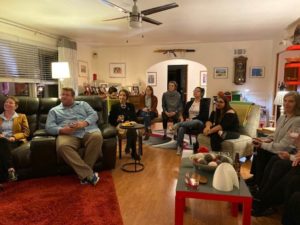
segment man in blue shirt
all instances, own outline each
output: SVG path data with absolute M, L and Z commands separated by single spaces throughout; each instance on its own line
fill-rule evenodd
M 58 135 L 56 141 L 56 149 L 58 154 L 63 158 L 66 163 L 72 167 L 79 177 L 82 183 L 88 183 L 96 185 L 100 178 L 99 178 L 98 173 L 93 173 L 93 167 L 100 154 L 102 154 L 101 148 L 102 150 L 103 137 L 96 123 L 98 119 L 97 113 L 92 108 L 89 104 L 83 101 L 75 101 L 75 91 L 71 88 L 63 88 L 61 96 L 61 104 L 51 109 L 48 115 L 46 125 L 46 131 L 52 135 Z M 82 146 L 86 147 L 85 148 L 83 160 L 78 153 L 78 149 Z

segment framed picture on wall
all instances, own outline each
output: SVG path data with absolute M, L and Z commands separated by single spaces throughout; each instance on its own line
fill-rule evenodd
M 79 74 L 78 72 L 79 77 L 88 77 L 88 63 L 84 61 L 78 61 L 78 68 Z
M 147 85 L 154 86 L 158 85 L 157 84 L 157 73 L 155 72 L 147 72 Z
M 125 63 L 110 63 L 109 66 L 109 76 L 112 78 L 125 78 L 126 76 L 126 68 Z
M 264 76 L 264 67 L 258 66 L 254 66 L 256 67 L 251 67 L 250 70 L 250 77 L 255 78 L 263 78 Z
M 139 95 L 139 86 L 132 86 L 132 92 L 131 90 L 132 95 Z
M 207 85 L 207 71 L 200 71 L 200 85 L 203 86 Z
M 228 77 L 228 68 L 226 67 L 215 67 L 214 70 L 214 78 L 217 79 L 227 79 Z

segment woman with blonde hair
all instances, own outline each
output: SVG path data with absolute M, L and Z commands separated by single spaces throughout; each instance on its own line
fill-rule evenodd
M 4 103 L 4 111 L 0 115 L 0 180 L 4 180 L 9 179 L 7 180 L 13 181 L 17 180 L 16 172 L 14 168 L 12 156 L 11 151 L 27 141 L 26 139 L 28 138 L 30 133 L 27 119 L 26 115 L 18 113 L 15 111 L 18 107 L 19 101 L 16 97 L 8 96 Z

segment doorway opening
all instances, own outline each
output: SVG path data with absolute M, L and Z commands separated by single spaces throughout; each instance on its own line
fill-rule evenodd
M 186 103 L 187 99 L 187 77 L 188 65 L 168 65 L 168 74 L 167 81 L 176 81 L 178 85 L 177 86 L 177 90 L 181 95 L 183 103 L 184 104 Z

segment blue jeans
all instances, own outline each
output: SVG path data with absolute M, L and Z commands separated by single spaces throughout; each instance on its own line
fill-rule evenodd
M 187 130 L 198 129 L 200 130 L 203 126 L 203 122 L 197 119 L 193 119 L 195 120 L 186 121 L 177 123 L 178 128 L 177 131 L 177 146 L 178 146 L 182 147 L 183 143 L 184 135 L 185 134 Z
M 150 127 L 151 123 L 151 120 L 155 118 L 156 117 L 157 117 L 156 113 L 151 111 L 150 112 L 140 111 L 139 116 L 143 118 L 144 123 L 145 127 L 146 128 Z

